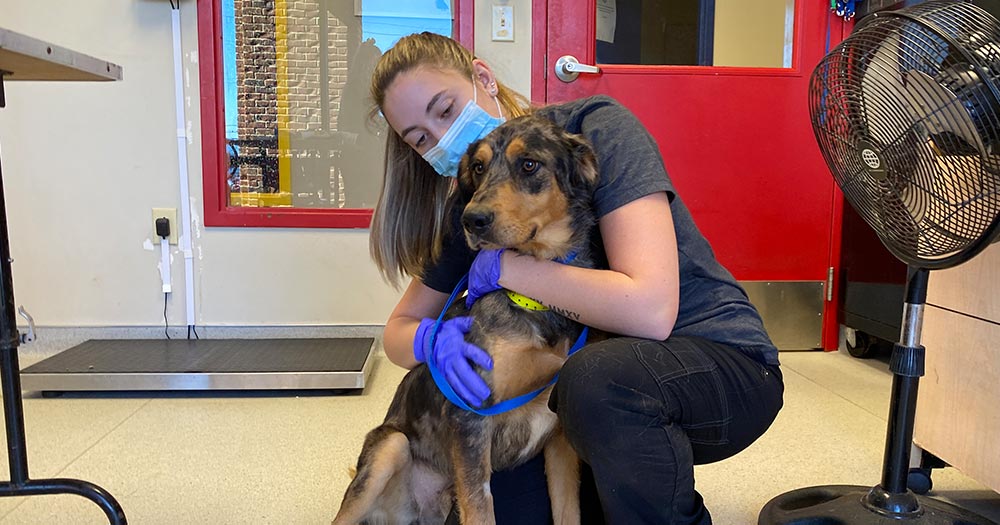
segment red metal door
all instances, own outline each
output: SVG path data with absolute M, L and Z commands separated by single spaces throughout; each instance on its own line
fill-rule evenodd
M 795 0 L 793 48 L 790 68 L 757 68 L 697 66 L 654 66 L 599 64 L 600 74 L 582 75 L 574 82 L 563 82 L 553 73 L 557 58 L 571 54 L 584 64 L 595 64 L 596 0 L 548 0 L 547 5 L 534 8 L 535 41 L 534 66 L 536 80 L 533 84 L 533 99 L 553 103 L 601 93 L 615 97 L 635 113 L 657 140 L 673 182 L 722 262 L 741 282 L 809 282 L 822 298 L 822 346 L 827 349 L 837 348 L 836 290 L 826 290 L 828 276 L 837 274 L 841 198 L 815 142 L 808 115 L 807 96 L 809 76 L 829 45 L 839 42 L 844 27 L 841 19 L 829 15 L 829 2 L 822 0 Z

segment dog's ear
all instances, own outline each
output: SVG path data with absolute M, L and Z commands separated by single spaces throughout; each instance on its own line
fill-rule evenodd
M 598 178 L 598 168 L 596 156 L 593 149 L 588 141 L 580 135 L 565 133 L 564 139 L 569 156 L 572 160 L 569 170 L 570 182 L 573 187 L 591 189 L 596 185 Z

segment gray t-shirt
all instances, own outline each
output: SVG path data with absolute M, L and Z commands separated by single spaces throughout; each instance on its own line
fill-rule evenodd
M 735 347 L 766 364 L 778 365 L 777 351 L 764 329 L 760 316 L 732 275 L 717 261 L 709 244 L 697 228 L 688 210 L 676 192 L 667 174 L 656 143 L 635 116 L 612 98 L 600 95 L 538 109 L 539 114 L 550 119 L 571 133 L 584 135 L 593 145 L 599 164 L 599 182 L 593 197 L 594 210 L 599 218 L 624 205 L 644 196 L 661 191 L 668 195 L 676 233 L 679 259 L 680 297 L 678 317 L 672 335 L 696 336 Z M 465 243 L 458 221 L 462 209 L 453 211 L 451 231 L 459 233 L 446 239 L 441 258 L 424 270 L 423 284 L 448 294 L 468 270 L 475 255 Z M 606 268 L 607 264 L 599 229 L 594 228 L 595 257 L 599 266 Z

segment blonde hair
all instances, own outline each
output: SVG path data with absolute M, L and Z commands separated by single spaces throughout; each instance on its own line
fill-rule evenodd
M 425 266 L 438 258 L 449 221 L 449 198 L 454 186 L 454 179 L 438 175 L 430 165 L 394 131 L 388 134 L 385 156 L 385 171 L 382 189 L 372 219 L 370 241 L 370 254 L 386 281 L 398 288 L 404 276 L 420 277 Z M 399 75 L 417 67 L 429 67 L 455 71 L 470 79 L 474 76 L 473 54 L 453 39 L 429 32 L 405 36 L 380 58 L 372 76 L 371 95 L 374 102 L 373 115 L 383 108 L 386 90 Z M 507 119 L 526 114 L 531 104 L 524 97 L 497 81 L 497 98 Z

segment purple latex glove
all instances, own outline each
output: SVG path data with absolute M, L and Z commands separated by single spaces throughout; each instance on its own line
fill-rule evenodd
M 489 387 L 473 368 L 471 362 L 487 370 L 492 370 L 493 362 L 489 355 L 479 347 L 466 341 L 464 336 L 471 329 L 473 317 L 457 317 L 442 322 L 433 348 L 429 348 L 436 319 L 426 318 L 421 321 L 414 338 L 414 357 L 420 362 L 426 362 L 428 356 L 433 356 L 434 362 L 454 391 L 464 400 L 471 405 L 478 407 L 491 395 Z
M 468 291 L 466 299 L 466 305 L 469 309 L 480 297 L 494 291 L 501 289 L 498 283 L 501 273 L 501 266 L 502 256 L 505 249 L 484 249 L 479 251 L 469 271 L 468 284 Z

